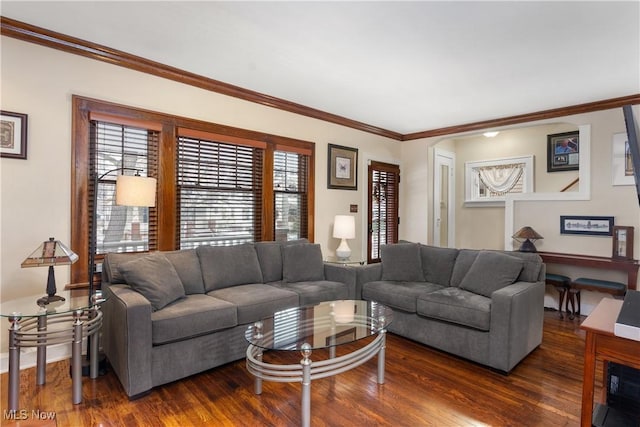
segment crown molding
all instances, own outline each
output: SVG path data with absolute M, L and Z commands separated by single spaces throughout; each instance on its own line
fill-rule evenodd
M 0 34 L 9 37 L 101 61 L 197 87 L 214 92 L 270 107 L 355 129 L 396 140 L 402 140 L 402 134 L 292 102 L 268 95 L 246 89 L 153 61 L 121 51 L 8 18 L 1 16 L 0 21 Z
M 289 112 L 336 124 L 350 128 L 399 141 L 406 141 L 448 135 L 529 122 L 620 107 L 631 104 L 640 104 L 640 94 L 616 98 L 513 116 L 405 134 L 381 128 L 268 95 L 246 89 L 153 61 L 111 48 L 0 16 L 0 34 L 9 37 L 97 60 L 171 80 L 221 94 Z

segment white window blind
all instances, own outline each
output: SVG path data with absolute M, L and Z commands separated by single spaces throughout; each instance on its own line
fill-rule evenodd
M 232 144 L 185 136 L 179 136 L 178 141 L 177 171 L 179 238 L 180 249 L 197 247 L 204 244 L 218 246 L 231 245 L 261 240 L 262 199 L 263 149 L 251 146 Z
M 308 205 L 308 168 L 309 156 L 297 153 L 284 151 L 274 151 L 274 195 L 275 211 L 274 232 L 275 240 L 280 241 L 292 240 L 307 237 Z

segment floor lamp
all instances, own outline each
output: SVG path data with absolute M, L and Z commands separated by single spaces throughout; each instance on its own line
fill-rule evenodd
M 97 214 L 98 184 L 100 180 L 109 174 L 118 171 L 135 171 L 135 175 L 127 175 L 121 174 L 116 176 L 115 205 L 124 206 L 154 207 L 156 198 L 156 179 L 149 177 L 143 177 L 139 175 L 140 169 L 122 167 L 109 170 L 101 175 L 95 175 L 94 181 L 92 210 L 90 214 L 89 264 L 88 268 L 89 304 L 94 304 L 94 287 L 95 259 L 97 247 Z M 90 342 L 91 336 L 88 336 L 87 359 L 89 359 L 90 353 Z M 88 370 L 83 369 L 83 375 L 88 375 Z

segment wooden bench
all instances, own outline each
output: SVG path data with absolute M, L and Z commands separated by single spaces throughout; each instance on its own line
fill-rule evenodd
M 546 272 L 545 279 L 546 284 L 553 286 L 558 291 L 559 295 L 559 302 L 558 309 L 559 315 L 562 320 L 563 316 L 562 311 L 563 302 L 570 288 L 571 284 L 571 279 L 567 276 L 557 274 L 547 273 Z M 569 315 L 570 319 L 573 319 L 573 311 L 569 312 L 569 298 L 567 295 L 566 306 L 566 311 Z
M 569 298 L 567 302 L 571 301 L 572 309 L 574 313 L 581 314 L 581 300 L 580 291 L 583 290 L 593 291 L 611 294 L 615 297 L 624 297 L 627 287 L 624 283 L 588 278 L 579 278 L 571 282 L 569 292 Z M 577 312 L 575 311 L 574 300 L 574 294 L 577 301 Z

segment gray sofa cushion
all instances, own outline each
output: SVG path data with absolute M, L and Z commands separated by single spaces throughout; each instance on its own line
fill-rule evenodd
M 484 331 L 489 331 L 490 323 L 491 299 L 487 297 L 470 292 L 454 287 L 448 287 L 437 291 L 421 295 L 417 300 L 417 313 L 422 316 L 436 319 L 463 325 Z
M 152 344 L 157 345 L 177 341 L 227 328 L 237 326 L 237 313 L 235 304 L 202 294 L 193 294 L 151 314 L 152 326 Z
M 135 290 L 144 296 L 151 304 L 153 310 L 159 310 L 171 303 L 185 296 L 184 287 L 174 267 L 164 254 L 158 253 L 155 253 L 120 264 L 119 270 L 129 285 Z
M 264 242 L 256 242 L 255 247 L 263 277 L 264 283 L 274 282 L 282 280 L 282 260 L 281 245 L 279 242 L 268 241 Z
M 162 252 L 172 264 L 181 280 L 187 295 L 192 294 L 204 294 L 204 284 L 199 259 L 195 249 L 186 249 L 184 250 Z
M 317 281 L 324 280 L 324 261 L 323 263 L 321 248 L 319 244 L 297 244 L 293 245 L 282 245 L 283 272 L 283 281 L 290 282 Z
M 384 281 L 369 282 L 364 284 L 362 290 L 362 297 L 364 300 L 375 301 L 396 309 L 411 313 L 416 313 L 416 298 L 423 294 L 440 290 L 444 286 L 425 282 L 406 282 Z
M 463 279 L 466 275 L 469 269 L 475 260 L 480 251 L 480 250 L 461 249 L 458 253 L 454 267 L 452 273 L 450 282 L 450 286 L 458 287 Z
M 523 268 L 518 278 L 518 281 L 535 282 L 539 280 L 540 271 L 542 267 L 543 263 L 542 259 L 537 253 L 515 252 L 510 252 L 510 255 L 519 258 L 523 260 L 524 264 Z
M 106 275 L 106 280 L 111 284 L 126 284 L 126 281 L 119 268 L 120 264 L 150 255 L 147 253 L 107 253 L 105 256 L 105 260 L 103 263 L 103 275 Z
M 421 244 L 420 247 L 422 268 L 423 272 L 424 280 L 431 283 L 435 283 L 444 286 L 449 286 L 451 276 L 459 250 L 452 248 L 446 248 L 424 245 Z
M 237 306 L 237 314 L 238 324 L 246 324 L 251 323 L 272 315 L 277 311 L 297 306 L 299 299 L 298 295 L 294 292 L 269 285 L 263 284 L 248 284 L 215 290 L 208 293 L 208 295 L 233 303 Z
M 503 253 L 490 251 L 480 251 L 467 273 L 460 283 L 459 288 L 488 297 L 495 291 L 511 284 L 515 282 L 523 268 L 524 262 L 520 259 Z
M 382 264 L 382 280 L 389 281 L 408 281 L 413 282 L 424 281 L 421 262 L 420 246 L 415 243 L 400 243 L 396 244 L 381 245 L 380 252 Z
M 263 279 L 257 254 L 252 244 L 241 244 L 241 245 L 221 247 L 205 246 L 199 246 L 196 250 L 200 259 L 200 263 L 206 292 L 207 291 L 245 284 L 262 283 Z
M 307 281 L 291 283 L 285 282 L 278 284 L 279 287 L 292 291 L 298 294 L 299 298 L 299 305 L 306 305 L 315 304 L 323 301 L 342 300 L 349 298 L 349 290 L 347 284 L 331 281 L 324 280 L 320 281 Z

